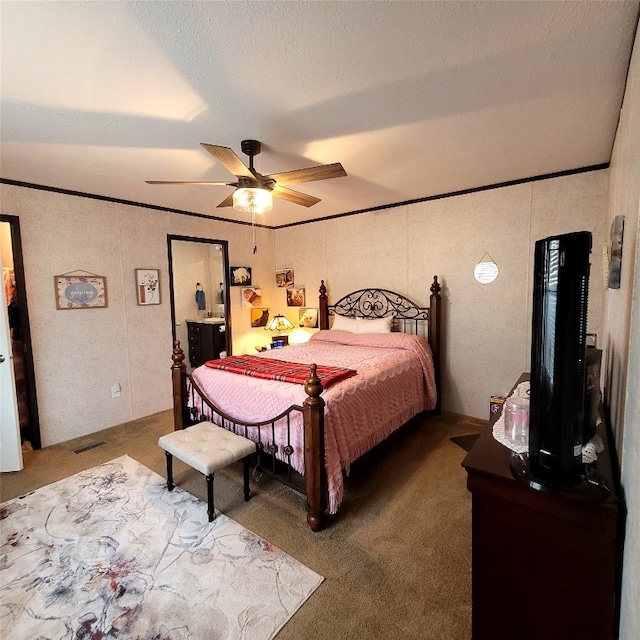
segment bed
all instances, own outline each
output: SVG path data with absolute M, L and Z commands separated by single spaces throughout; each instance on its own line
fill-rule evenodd
M 431 285 L 430 306 L 423 309 L 404 296 L 384 289 L 364 289 L 348 294 L 330 306 L 323 280 L 319 292 L 319 331 L 306 343 L 246 356 L 236 356 L 209 362 L 187 374 L 184 352 L 176 340 L 172 356 L 174 427 L 177 431 L 202 420 L 209 420 L 256 441 L 257 466 L 305 493 L 308 525 L 314 532 L 323 529 L 329 517 L 338 512 L 344 493 L 344 478 L 353 462 L 414 416 L 425 411 L 438 413 L 440 408 L 440 285 L 435 275 Z

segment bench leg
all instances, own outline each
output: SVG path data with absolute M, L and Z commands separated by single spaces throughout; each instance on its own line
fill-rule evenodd
M 244 498 L 245 502 L 249 500 L 251 496 L 250 491 L 250 487 L 249 483 L 250 477 L 250 460 L 248 456 L 243 459 L 244 471 L 243 469 L 244 483 Z
M 167 478 L 167 488 L 170 492 L 175 486 L 173 482 L 172 461 L 172 456 L 169 452 L 165 452 L 166 454 Z
M 206 476 L 207 488 L 208 513 L 208 517 L 209 523 L 213 521 L 215 517 L 213 488 L 214 474 L 212 473 Z

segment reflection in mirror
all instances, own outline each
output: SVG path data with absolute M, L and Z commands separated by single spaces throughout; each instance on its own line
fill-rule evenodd
M 231 353 L 231 340 L 228 298 L 228 245 L 227 241 L 169 235 L 168 239 L 169 243 L 169 270 L 171 294 L 171 308 L 174 340 L 179 340 L 186 357 L 185 362 L 190 369 L 199 366 L 208 360 L 215 359 Z

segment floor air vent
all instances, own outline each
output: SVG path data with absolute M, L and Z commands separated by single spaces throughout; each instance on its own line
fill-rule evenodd
M 99 441 L 101 442 L 96 442 L 73 450 L 74 454 L 79 454 L 98 447 L 102 446 L 106 444 L 106 441 Z

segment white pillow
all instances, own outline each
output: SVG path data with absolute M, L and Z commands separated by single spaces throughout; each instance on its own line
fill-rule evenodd
M 393 317 L 388 317 L 371 319 L 367 318 L 356 318 L 339 315 L 335 315 L 333 321 L 332 330 L 346 331 L 351 333 L 362 334 L 367 334 L 390 333 L 392 329 Z
M 367 334 L 390 333 L 392 329 L 393 316 L 373 319 L 363 318 L 358 318 L 357 329 L 357 333 L 362 334 Z
M 357 320 L 358 319 L 340 315 L 335 315 L 333 321 L 331 329 L 334 330 L 345 331 L 353 333 L 357 333 Z

